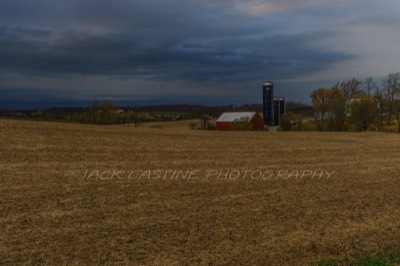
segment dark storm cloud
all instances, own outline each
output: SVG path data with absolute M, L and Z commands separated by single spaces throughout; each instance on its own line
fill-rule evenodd
M 318 0 L 305 0 L 300 4 L 287 0 L 281 1 L 241 0 L 231 1 L 191 0 L 150 0 L 146 1 L 128 0 L 105 1 L 49 0 L 36 1 L 26 0 L 2 0 L 0 4 L 0 78 L 16 76 L 27 83 L 34 77 L 56 77 L 60 79 L 59 91 L 66 90 L 63 79 L 76 79 L 76 83 L 81 81 L 75 77 L 88 75 L 110 79 L 114 81 L 141 80 L 140 86 L 132 86 L 141 89 L 141 93 L 147 89 L 146 84 L 180 84 L 181 89 L 187 87 L 212 88 L 223 93 L 234 84 L 258 84 L 266 79 L 283 80 L 302 78 L 323 70 L 330 70 L 332 66 L 360 57 L 356 50 L 344 49 L 346 40 L 339 41 L 334 37 L 344 29 L 335 27 L 338 13 L 343 24 L 348 16 L 354 21 L 362 21 L 366 16 L 357 17 L 350 9 L 361 1 L 355 0 L 354 5 L 342 0 L 335 4 L 328 4 Z M 11 81 L 0 83 L 0 89 L 21 88 Z M 343 49 L 325 44 L 329 38 Z M 359 12 L 369 14 L 365 4 Z M 196 95 L 195 88 L 187 93 Z M 377 16 L 374 23 L 381 19 Z
M 224 77 L 232 77 L 236 80 L 246 82 L 266 72 L 271 76 L 278 78 L 285 75 L 291 77 L 324 68 L 337 61 L 348 59 L 351 56 L 341 53 L 315 50 L 308 47 L 308 40 L 319 36 L 298 35 L 294 36 L 275 36 L 246 40 L 235 40 L 228 38 L 221 40 L 204 40 L 206 43 L 196 42 L 190 42 L 183 39 L 167 38 L 160 42 L 153 42 L 151 36 L 137 35 L 133 32 L 125 34 L 115 33 L 99 35 L 91 35 L 87 33 L 71 32 L 64 32 L 60 33 L 26 28 L 11 28 L 1 27 L 0 32 L 0 69 L 12 71 L 33 75 L 55 75 L 59 76 L 73 74 L 120 75 L 130 75 L 145 78 L 165 80 L 186 80 L 199 81 L 203 79 L 220 79 Z

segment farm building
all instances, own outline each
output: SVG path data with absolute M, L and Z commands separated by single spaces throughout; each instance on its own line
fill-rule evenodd
M 274 126 L 278 126 L 280 123 L 281 117 L 285 111 L 285 98 L 281 96 L 279 97 L 275 97 L 274 94 L 274 85 L 272 81 L 269 81 L 263 84 L 263 118 L 266 125 Z
M 262 117 L 256 112 L 225 112 L 217 119 L 216 124 L 216 130 L 232 130 L 236 129 L 245 128 L 249 126 L 254 130 L 262 130 L 264 127 L 264 122 Z

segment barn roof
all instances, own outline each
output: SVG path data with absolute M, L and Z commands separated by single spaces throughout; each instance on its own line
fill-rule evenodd
M 254 116 L 257 113 L 255 112 L 224 112 L 217 120 L 217 122 L 247 122 L 251 120 Z

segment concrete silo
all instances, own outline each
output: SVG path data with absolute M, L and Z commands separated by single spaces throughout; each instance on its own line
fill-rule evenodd
M 273 99 L 274 101 L 273 92 L 273 81 L 269 81 L 263 84 L 263 118 L 265 125 L 273 126 L 274 124 L 274 104 Z

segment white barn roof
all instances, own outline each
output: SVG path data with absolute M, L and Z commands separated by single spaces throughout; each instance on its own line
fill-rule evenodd
M 247 122 L 251 120 L 256 113 L 257 112 L 224 112 L 217 120 L 217 122 Z

